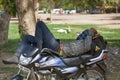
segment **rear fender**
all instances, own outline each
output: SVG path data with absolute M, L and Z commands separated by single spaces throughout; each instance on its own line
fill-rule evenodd
M 94 58 L 90 59 L 88 63 L 85 64 L 89 65 L 94 64 L 103 60 L 107 59 L 107 56 L 108 50 L 102 50 L 102 51 L 99 56 L 98 56 Z

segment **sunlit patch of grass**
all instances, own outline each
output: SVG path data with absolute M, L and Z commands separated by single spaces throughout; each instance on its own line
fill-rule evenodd
M 63 33 L 58 33 L 57 30 L 53 29 L 56 28 L 60 29 L 58 28 L 64 29 L 68 27 L 68 25 L 65 25 L 61 24 L 63 25 L 59 24 L 48 24 L 49 27 L 48 27 L 52 32 L 56 38 L 62 39 L 62 41 L 68 41 L 75 40 L 77 36 L 76 32 L 80 32 L 80 33 L 86 29 L 95 28 L 100 34 L 101 35 L 105 38 L 103 39 L 106 39 L 108 42 L 108 46 L 120 46 L 120 29 L 111 29 L 107 28 L 99 27 L 99 25 L 92 25 L 94 24 L 86 25 L 69 25 L 72 31 L 71 32 L 67 34 Z

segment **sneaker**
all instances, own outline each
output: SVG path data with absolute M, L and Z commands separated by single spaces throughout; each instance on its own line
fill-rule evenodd
M 2 62 L 5 64 L 18 64 L 18 57 L 14 55 L 14 56 L 5 60 L 3 58 Z

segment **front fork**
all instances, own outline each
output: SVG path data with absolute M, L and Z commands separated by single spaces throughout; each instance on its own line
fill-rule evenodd
M 35 78 L 35 74 L 38 79 L 39 80 L 40 80 L 40 76 L 35 72 L 34 71 L 33 69 L 30 69 L 18 64 L 19 71 L 18 71 L 17 75 L 22 75 L 24 78 L 24 80 L 29 80 L 32 73 L 32 79 L 34 77 Z M 33 75 L 34 73 L 34 76 Z M 26 75 L 26 76 L 25 77 L 25 75 Z M 36 80 L 37 79 L 35 79 L 35 80 Z
M 18 64 L 18 66 L 19 70 L 17 74 L 19 75 L 22 74 L 27 74 L 27 76 L 23 76 L 25 75 L 22 76 L 26 79 L 24 80 L 28 80 L 32 71 L 29 69 Z M 24 72 L 23 73 L 23 71 L 24 71 Z

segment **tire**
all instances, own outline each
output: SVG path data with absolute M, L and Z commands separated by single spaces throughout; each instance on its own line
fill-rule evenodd
M 70 80 L 68 79 L 64 79 L 60 77 L 55 74 L 52 74 L 48 80 Z
M 104 73 L 103 73 L 98 69 L 90 69 L 88 70 L 87 70 L 83 77 L 86 79 L 84 80 L 106 80 Z
M 23 80 L 25 78 L 21 75 L 17 75 L 13 76 L 10 80 Z
M 38 74 L 32 73 L 31 74 L 28 80 L 39 80 L 38 76 L 36 75 Z
M 94 67 L 93 67 L 89 70 L 95 70 L 101 74 L 104 79 L 102 80 L 106 80 L 106 72 L 107 68 L 105 64 L 104 63 L 100 64 L 102 63 L 98 64 L 102 66 L 103 67 L 98 66 L 98 65 Z
M 20 74 L 18 75 L 13 76 L 10 80 L 24 80 L 25 78 L 21 75 Z M 28 80 L 39 80 L 36 74 L 31 74 Z

